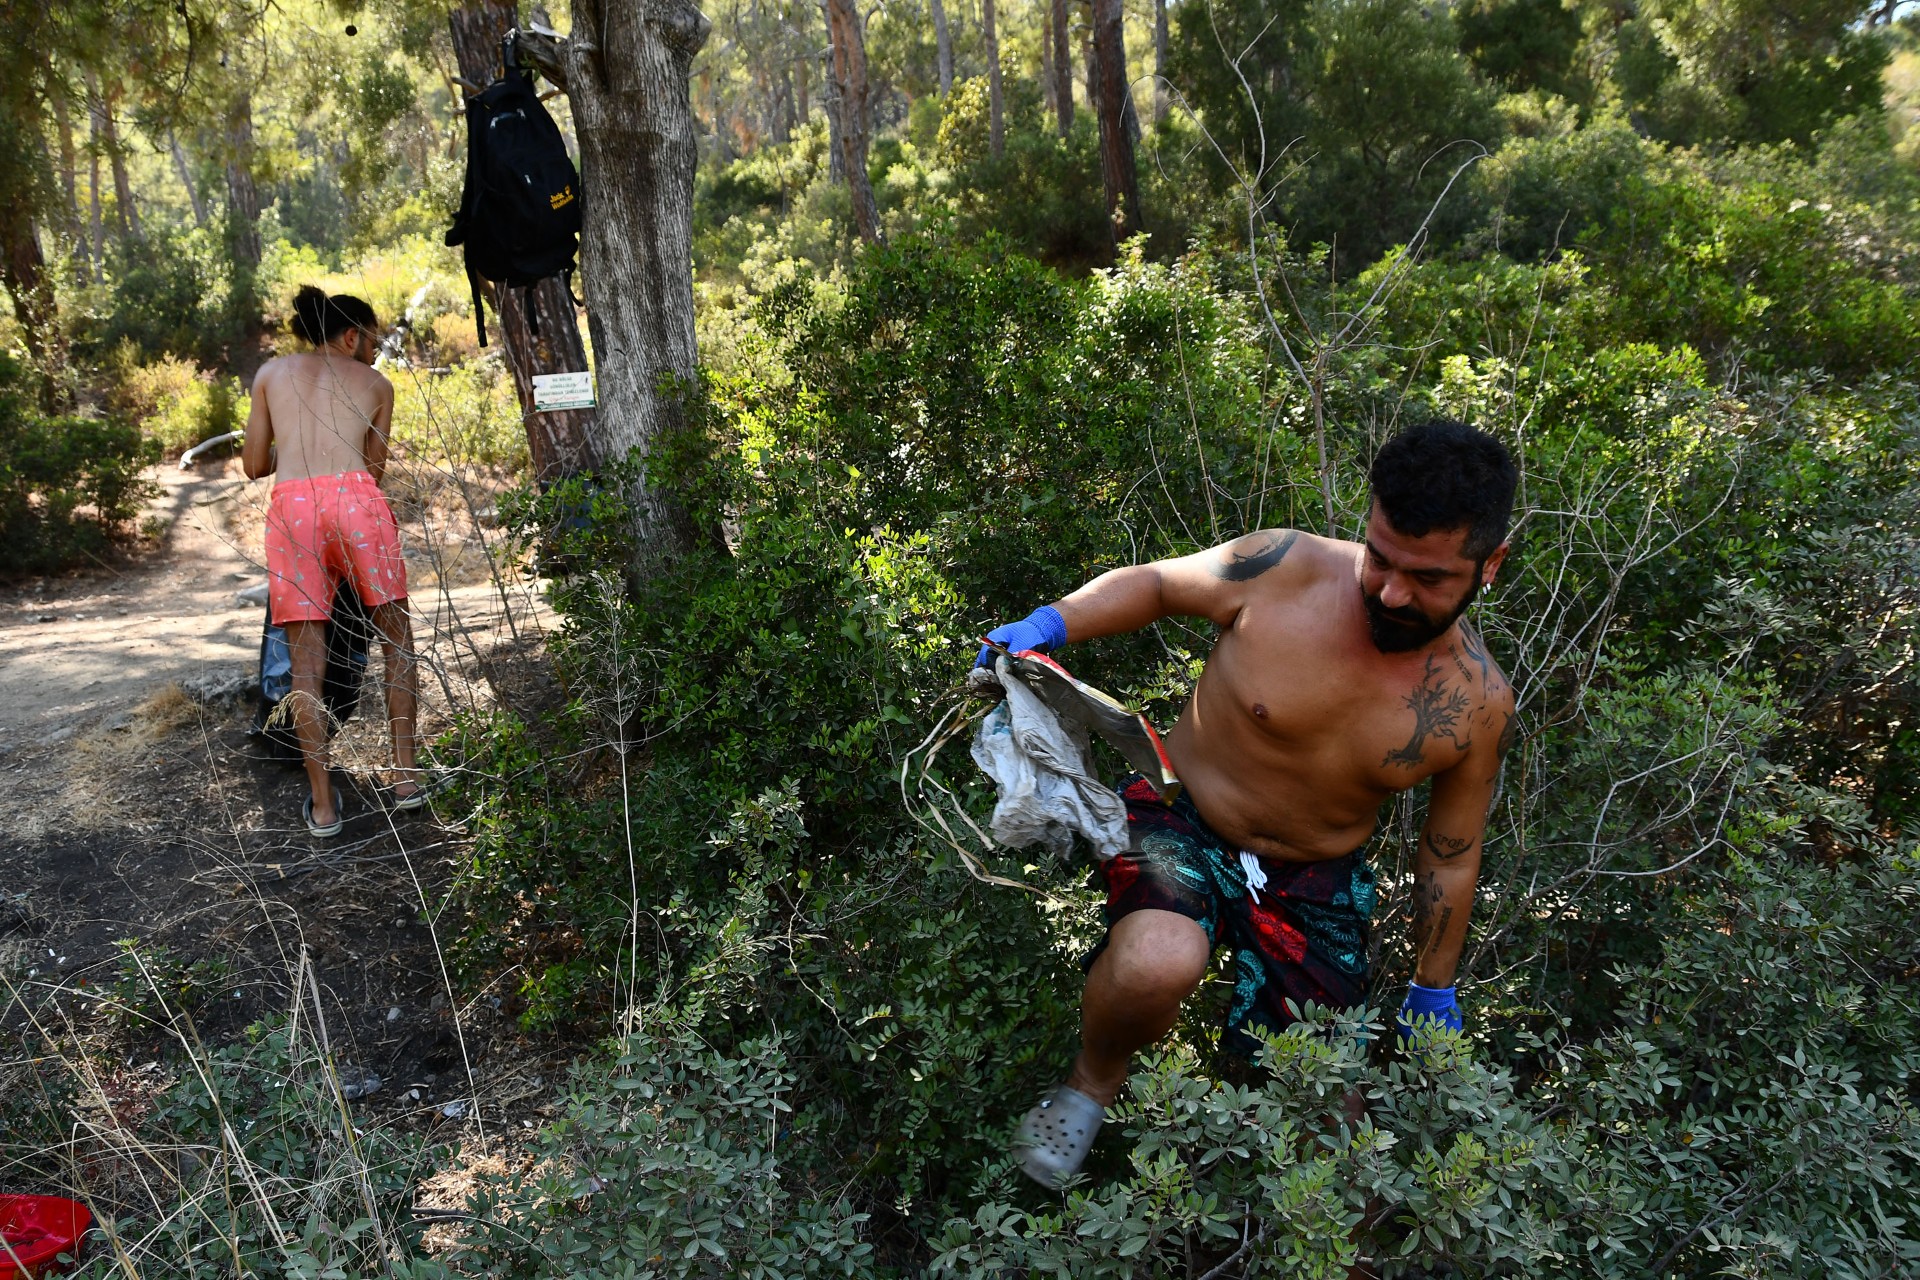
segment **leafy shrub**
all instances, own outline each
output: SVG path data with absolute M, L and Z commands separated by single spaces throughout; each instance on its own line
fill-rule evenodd
M 421 1142 L 380 1126 L 354 1124 L 346 1115 L 312 1039 L 287 1018 L 254 1023 L 237 1042 L 208 1052 L 192 1049 L 177 1081 L 119 1139 L 118 1152 L 130 1160 L 165 1158 L 166 1175 L 153 1181 L 173 1196 L 105 1216 L 115 1247 L 97 1249 L 75 1276 L 120 1275 L 121 1258 L 148 1272 L 193 1278 L 240 1274 L 300 1280 L 380 1273 L 417 1243 L 404 1235 L 411 1189 L 427 1153 Z
M 634 588 L 592 568 L 624 559 L 623 477 L 522 501 L 519 524 L 569 543 L 556 651 L 574 701 L 550 720 L 469 722 L 479 841 L 466 884 L 461 964 L 473 979 L 523 965 L 522 1018 L 652 1030 L 580 1080 L 541 1174 L 489 1190 L 521 1237 L 479 1231 L 459 1265 L 549 1269 L 633 1243 L 635 1265 L 806 1271 L 1163 1275 L 1241 1269 L 1340 1275 L 1357 1257 L 1393 1275 L 1900 1274 L 1915 1260 L 1914 889 L 1909 692 L 1914 424 L 1901 382 L 1772 377 L 1729 392 L 1718 349 L 1649 335 L 1714 331 L 1693 312 L 1627 317 L 1597 246 L 1535 262 L 1429 260 L 1394 278 L 1376 342 L 1330 355 L 1328 448 L 1348 476 L 1386 425 L 1430 405 L 1471 416 L 1519 447 L 1525 481 L 1511 570 L 1482 602 L 1481 622 L 1520 689 L 1523 729 L 1494 812 L 1466 984 L 1470 1033 L 1406 1060 L 1343 1014 L 1281 1038 L 1259 1073 L 1219 1061 L 1205 994 L 1131 1088 L 1078 1188 L 1061 1201 L 1019 1181 L 1003 1146 L 1014 1117 L 1069 1061 L 1077 963 L 1099 933 L 1080 869 L 996 856 L 1050 897 L 974 886 L 945 842 L 905 813 L 900 760 L 949 709 L 978 632 L 1117 563 L 1165 555 L 1265 524 L 1317 525 L 1323 511 L 1306 390 L 1282 372 L 1235 269 L 1204 257 L 1066 280 L 992 243 L 965 251 L 907 240 L 862 253 L 843 290 L 798 278 L 731 319 L 730 363 L 710 380 L 704 420 L 712 450 L 659 455 L 652 466 L 727 537 Z M 1172 622 L 1152 634 L 1075 647 L 1074 669 L 1169 718 L 1208 636 Z M 1382 876 L 1374 1002 L 1390 1004 L 1413 964 L 1403 927 L 1417 795 L 1389 805 L 1372 852 Z M 985 798 L 963 760 L 929 775 L 977 810 Z M 1293 277 L 1291 296 L 1337 314 L 1354 296 Z M 1793 361 L 1801 335 L 1751 336 Z M 657 1210 L 677 1190 L 688 1216 L 665 1227 Z M 1356 486 L 1341 482 L 1335 520 L 1358 511 Z M 685 1109 L 628 1106 L 645 1089 Z
M 1080 113 L 1068 138 L 1060 138 L 1042 102 L 1038 84 L 1022 79 L 1009 82 L 1005 97 L 1003 150 L 998 158 L 991 153 L 987 84 L 983 76 L 956 83 L 944 102 L 933 155 L 949 176 L 944 188 L 956 216 L 954 233 L 964 242 L 994 233 L 1025 253 L 1060 268 L 1083 268 L 1111 257 L 1110 234 L 1103 202 L 1090 197 L 1101 190 L 1097 125 L 1090 112 Z
M 76 346 L 84 353 L 109 354 L 123 344 L 132 344 L 143 363 L 171 356 L 213 366 L 224 363 L 228 345 L 240 335 L 218 231 L 204 228 L 177 230 L 155 222 L 144 239 L 115 240 L 107 266 L 107 287 L 94 318 L 80 329 Z
M 131 421 L 138 422 L 143 434 L 157 446 L 161 457 L 174 457 L 197 443 L 240 429 L 247 397 L 236 378 L 222 378 L 175 357 L 166 357 L 151 364 L 133 367 L 124 374 L 114 391 L 114 401 L 124 406 Z
M 120 954 L 112 980 L 99 998 L 109 1020 L 120 1030 L 142 1031 L 153 1026 L 166 1027 L 174 1016 L 198 1017 L 231 977 L 231 964 L 222 957 L 205 956 L 190 960 L 163 946 L 143 946 L 133 938 L 116 942 Z
M 33 410 L 22 395 L 20 366 L 0 355 L 0 540 L 8 549 L 0 571 L 8 575 L 51 572 L 98 557 L 124 534 L 151 490 L 139 473 L 154 457 L 154 449 L 134 427 L 117 420 L 74 416 L 46 417 Z
M 527 442 L 517 394 L 510 376 L 496 361 L 484 360 L 453 365 L 443 374 L 417 370 L 398 370 L 392 376 L 395 392 L 392 437 L 394 444 L 418 460 L 451 460 L 491 467 L 517 469 L 527 465 Z

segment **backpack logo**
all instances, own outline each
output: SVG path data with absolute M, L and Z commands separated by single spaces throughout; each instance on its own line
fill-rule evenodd
M 549 201 L 551 209 L 558 210 L 575 199 L 572 188 L 569 186 L 549 197 Z

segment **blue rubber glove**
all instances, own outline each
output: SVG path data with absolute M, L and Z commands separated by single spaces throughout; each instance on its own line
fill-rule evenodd
M 1410 983 L 1408 994 L 1396 1019 L 1396 1027 L 1403 1047 L 1411 1041 L 1416 1027 L 1429 1026 L 1435 1022 L 1455 1032 L 1463 1030 L 1464 1022 L 1454 987 L 1434 989 Z
M 986 638 L 1015 653 L 1027 650 L 1051 651 L 1067 643 L 1067 630 L 1061 614 L 1049 604 L 1035 610 L 1026 619 L 998 627 L 988 633 Z M 976 666 L 991 667 L 995 654 L 990 647 L 983 645 L 976 660 Z

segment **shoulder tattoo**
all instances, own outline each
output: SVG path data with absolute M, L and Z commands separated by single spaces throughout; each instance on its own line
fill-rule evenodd
M 1427 743 L 1433 738 L 1444 737 L 1463 750 L 1470 746 L 1461 717 L 1469 711 L 1471 701 L 1463 690 L 1450 688 L 1437 670 L 1435 657 L 1429 653 L 1421 683 L 1402 700 L 1415 716 L 1415 724 L 1409 740 L 1404 746 L 1388 751 L 1381 765 L 1417 768 L 1424 763 Z
M 1498 737 L 1496 748 L 1498 757 L 1503 761 L 1513 746 L 1518 735 L 1519 724 L 1518 709 L 1507 712 L 1507 717 Z
M 1211 565 L 1211 572 L 1221 580 L 1236 582 L 1248 581 L 1260 576 L 1281 563 L 1299 537 L 1298 530 L 1287 530 L 1283 532 L 1269 532 L 1263 535 L 1259 543 L 1249 551 L 1232 553 L 1226 564 Z

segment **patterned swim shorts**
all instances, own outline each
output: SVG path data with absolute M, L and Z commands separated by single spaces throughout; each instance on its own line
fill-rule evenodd
M 326 621 L 340 580 L 346 577 L 368 609 L 407 596 L 406 572 L 396 523 L 386 499 L 368 472 L 356 471 L 327 476 L 280 480 L 274 487 L 265 524 L 265 544 L 272 622 Z
M 1248 1028 L 1281 1029 L 1297 1020 L 1286 1004 L 1347 1008 L 1362 1004 L 1366 993 L 1369 926 L 1376 895 L 1374 873 L 1360 850 L 1322 862 L 1289 862 L 1259 858 L 1227 847 L 1184 793 L 1169 807 L 1146 780 L 1135 775 L 1121 785 L 1128 812 L 1130 850 L 1099 864 L 1107 893 L 1105 912 L 1108 927 L 1135 910 L 1154 909 L 1176 912 L 1200 923 L 1212 945 L 1232 947 L 1236 975 L 1224 1046 L 1247 1056 L 1258 1047 Z

